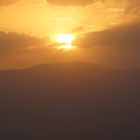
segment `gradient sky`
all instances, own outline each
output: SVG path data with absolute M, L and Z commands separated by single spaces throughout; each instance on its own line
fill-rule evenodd
M 72 1 L 64 0 L 0 0 L 0 69 L 21 68 L 42 63 L 64 61 L 86 61 L 109 66 L 112 66 L 116 68 L 135 68 L 140 67 L 140 22 L 139 18 L 140 14 L 140 0 L 70 0 Z M 75 43 L 78 47 L 70 51 L 59 51 L 50 46 L 51 40 L 56 34 L 62 34 L 60 33 L 76 34 L 77 36 Z

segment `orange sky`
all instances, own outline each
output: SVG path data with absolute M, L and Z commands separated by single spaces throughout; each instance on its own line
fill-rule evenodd
M 42 0 L 42 2 L 38 3 L 37 0 L 34 0 L 34 3 L 25 1 L 23 0 L 23 1 L 6 7 L 2 7 L 1 10 L 0 20 L 1 19 L 0 25 L 1 29 L 11 31 L 21 32 L 28 33 L 35 35 L 44 36 L 50 36 L 50 34 L 54 34 L 62 32 L 70 32 L 74 30 L 79 27 L 83 27 L 84 31 L 95 30 L 100 30 L 100 29 L 119 23 L 122 16 L 124 8 L 123 8 L 122 4 L 113 4 L 109 3 L 103 4 L 105 3 L 100 2 L 84 7 L 78 6 L 74 6 L 66 7 L 54 5 L 49 4 Z
M 10 1 L 4 2 L 4 0 L 0 0 L 0 31 L 8 33 L 5 36 L 12 32 L 16 32 L 20 37 L 20 34 L 25 34 L 35 38 L 42 39 L 47 42 L 42 46 L 40 45 L 38 46 L 34 44 L 28 47 L 29 52 L 18 52 L 18 51 L 10 53 L 8 51 L 4 53 L 0 50 L 0 69 L 11 68 L 15 68 L 24 67 L 36 64 L 48 62 L 61 61 L 72 61 L 77 60 L 88 61 L 96 63 L 105 63 L 104 60 L 109 59 L 107 55 L 110 51 L 108 48 L 104 49 L 100 48 L 99 46 L 95 46 L 91 49 L 87 48 L 78 48 L 69 52 L 63 51 L 58 52 L 52 48 L 48 48 L 49 39 L 53 38 L 56 34 L 66 33 L 70 34 L 73 33 L 77 35 L 86 34 L 84 33 L 91 32 L 102 31 L 133 20 L 139 15 L 131 12 L 129 10 L 130 7 L 136 11 L 136 13 L 140 12 L 134 8 L 140 3 L 136 0 L 134 0 L 133 5 L 126 0 L 118 0 L 117 2 L 113 0 L 106 0 L 105 2 L 102 0 L 97 0 L 93 2 L 91 0 L 87 1 L 77 1 L 77 4 L 74 0 L 73 2 L 65 4 L 62 0 L 58 3 L 53 0 L 48 2 L 45 0 L 29 0 L 31 1 L 23 0 L 16 0 Z M 26 41 L 28 40 L 26 35 Z M 24 36 L 21 37 L 23 40 Z M 108 64 L 111 62 L 107 62 Z M 120 54 L 117 55 L 120 56 Z

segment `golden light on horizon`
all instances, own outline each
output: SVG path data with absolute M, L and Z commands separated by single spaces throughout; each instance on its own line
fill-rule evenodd
M 54 41 L 57 43 L 61 45 L 57 47 L 60 49 L 70 49 L 74 48 L 73 44 L 71 43 L 74 41 L 75 37 L 74 35 L 68 34 L 59 34 L 55 37 Z

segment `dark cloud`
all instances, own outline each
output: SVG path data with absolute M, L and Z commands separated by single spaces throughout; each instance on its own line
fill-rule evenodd
M 96 0 L 47 0 L 48 3 L 56 5 L 69 6 L 83 6 L 91 4 Z
M 78 45 L 80 47 L 89 48 L 91 49 L 87 49 L 93 53 L 93 58 L 96 53 L 99 57 L 97 64 L 98 63 L 117 68 L 136 68 L 140 67 L 140 38 L 139 40 L 140 34 L 140 22 L 134 22 L 132 23 L 120 25 L 110 29 L 107 29 L 103 31 L 95 32 L 91 32 L 84 35 L 78 38 L 74 43 Z
M 31 50 L 33 48 L 34 48 L 44 45 L 44 41 L 38 38 L 37 38 L 23 34 L 19 34 L 14 32 L 8 33 L 1 31 L 0 34 L 0 51 L 1 55 L 3 53 L 9 53 L 24 52 Z
M 103 46 L 109 46 L 126 47 L 140 47 L 140 38 L 139 40 L 140 32 L 140 22 L 135 22 L 137 23 L 130 23 L 117 26 L 116 27 L 104 30 L 105 31 L 93 32 L 87 33 L 80 37 L 75 41 L 75 43 L 82 47 L 86 47 Z

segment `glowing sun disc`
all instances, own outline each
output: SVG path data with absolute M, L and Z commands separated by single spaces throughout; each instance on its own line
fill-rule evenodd
M 59 34 L 61 35 L 57 35 L 55 39 L 56 42 L 61 43 L 72 43 L 72 41 L 76 38 L 72 35 L 68 34 Z
M 56 36 L 54 40 L 56 43 L 61 44 L 57 47 L 60 49 L 72 49 L 73 47 L 72 42 L 74 41 L 75 37 L 74 35 L 66 34 L 60 34 Z

